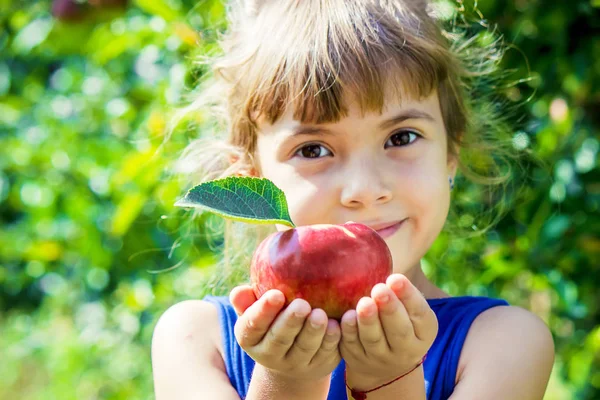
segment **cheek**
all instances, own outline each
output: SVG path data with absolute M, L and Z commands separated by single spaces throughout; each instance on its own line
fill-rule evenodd
M 320 223 L 327 221 L 327 212 L 332 197 L 332 193 L 326 192 L 329 185 L 299 177 L 292 173 L 282 173 L 264 177 L 271 180 L 284 192 L 288 206 L 290 216 L 296 225 L 304 225 Z
M 449 189 L 448 178 L 445 167 L 438 163 L 434 164 L 425 159 L 421 162 L 416 163 L 406 169 L 406 173 L 404 177 L 406 181 L 403 189 L 407 191 L 407 194 L 413 197 L 421 203 L 425 202 L 429 204 L 433 201 L 437 200 L 436 196 L 439 196 Z
M 416 215 L 427 228 L 427 230 L 436 230 L 441 229 L 445 221 L 448 212 L 449 204 L 449 184 L 445 169 L 438 166 L 433 167 L 431 166 L 427 168 L 420 168 L 413 173 L 410 180 L 410 186 L 405 189 L 411 201 L 413 209 L 416 210 Z M 416 189 L 410 190 L 411 187 Z
M 297 185 L 291 189 L 292 194 L 288 197 L 290 214 L 301 225 L 307 225 L 311 224 L 324 223 L 328 221 L 331 209 L 331 194 L 326 192 L 326 189 L 320 186 L 307 184 L 305 183 Z

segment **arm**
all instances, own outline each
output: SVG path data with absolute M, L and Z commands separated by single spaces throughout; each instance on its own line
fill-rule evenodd
M 289 363 L 287 368 L 283 358 L 291 352 L 291 347 L 303 325 L 310 308 L 306 309 L 307 305 L 296 303 L 280 314 L 283 303 L 282 295 L 273 296 L 273 292 L 265 294 L 261 301 L 257 301 L 249 287 L 237 287 L 232 292 L 231 299 L 236 311 L 240 316 L 235 327 L 236 340 L 253 358 L 272 368 L 267 368 L 260 363 L 256 362 L 246 400 L 263 399 L 279 399 L 284 398 L 292 400 L 313 399 L 325 399 L 330 385 L 329 374 L 314 380 L 306 379 L 297 379 L 298 374 L 294 374 L 293 364 Z
M 470 400 L 475 399 L 498 400 L 541 400 L 544 396 L 554 361 L 554 343 L 549 329 L 538 317 L 526 310 L 516 307 L 496 307 L 481 313 L 471 326 L 460 357 L 455 389 L 450 400 Z M 342 332 L 341 351 L 346 362 L 349 386 L 359 390 L 368 390 L 391 381 L 408 369 L 407 355 L 412 353 L 412 365 L 416 365 L 415 355 L 425 351 L 422 345 L 428 346 L 433 340 L 430 333 L 437 333 L 437 325 L 431 319 L 431 314 L 414 287 L 405 280 L 404 288 L 393 287 L 399 282 L 395 273 L 388 280 L 387 289 L 381 285 L 374 287 L 370 298 L 361 299 L 355 311 L 349 311 L 342 319 Z M 369 400 L 401 398 L 425 400 L 423 369 L 418 368 L 407 376 L 367 395 Z M 376 308 L 380 318 L 368 317 L 368 308 Z M 390 302 L 382 301 L 386 294 L 391 297 L 392 292 L 398 296 Z M 408 328 L 411 323 L 414 330 Z
M 341 358 L 338 349 L 341 334 L 338 321 L 328 319 L 324 311 L 319 309 L 312 309 L 305 300 L 296 299 L 286 306 L 284 294 L 277 290 L 270 290 L 257 300 L 251 287 L 244 285 L 236 287 L 230 294 L 231 302 L 239 316 L 234 328 L 237 342 L 256 362 L 248 393 L 247 399 L 326 399 L 329 389 L 331 373 L 339 363 Z
M 549 330 L 543 321 L 529 311 L 516 307 L 495 307 L 481 314 L 474 322 L 467 336 L 460 363 L 463 367 L 459 371 L 458 382 L 450 400 L 465 400 L 479 398 L 494 400 L 509 400 L 513 399 L 532 400 L 539 400 L 543 399 L 554 361 L 554 342 Z
M 182 400 L 190 399 L 240 400 L 239 396 L 231 384 L 227 375 L 220 347 L 221 339 L 217 311 L 214 305 L 201 301 L 184 301 L 169 308 L 160 318 L 155 328 L 152 340 L 152 361 L 155 395 L 157 400 L 168 400 L 175 399 Z M 326 398 L 329 387 L 329 375 L 320 380 L 300 380 L 287 378 L 256 363 L 246 400 L 265 399 L 289 399 Z
M 330 384 L 330 375 L 317 381 L 308 382 L 304 381 L 298 381 L 294 379 L 287 379 L 278 375 L 256 363 L 246 400 L 265 399 L 285 399 L 294 400 L 317 399 L 326 399 Z
M 423 368 L 420 362 L 431 346 L 436 337 L 438 328 L 437 319 L 423 296 L 405 276 L 398 274 L 391 274 L 385 284 L 376 284 L 371 293 L 371 297 L 364 297 L 359 301 L 355 310 L 351 310 L 344 314 L 341 321 L 342 335 L 340 350 L 346 362 L 347 383 L 353 390 L 366 391 L 377 389 L 367 394 L 369 400 L 388 399 L 425 400 L 426 396 Z M 353 398 L 347 389 L 349 399 Z
M 231 385 L 226 374 L 223 360 L 216 344 L 220 339 L 217 311 L 213 305 L 202 301 L 184 301 L 169 308 L 160 318 L 154 330 L 152 341 L 152 363 L 155 395 L 157 400 L 165 400 L 176 399 L 180 400 L 204 398 L 209 399 L 239 400 L 239 396 Z

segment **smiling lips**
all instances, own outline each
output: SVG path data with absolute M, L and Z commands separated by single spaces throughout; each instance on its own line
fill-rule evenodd
M 394 234 L 398 230 L 405 220 L 395 221 L 384 223 L 369 225 L 370 227 L 378 232 L 378 234 L 384 238 L 386 238 Z
M 369 227 L 377 232 L 381 237 L 386 238 L 393 235 L 401 226 L 407 218 L 403 219 L 389 222 L 376 223 L 360 222 L 360 223 Z M 346 221 L 349 222 L 357 222 L 355 221 Z

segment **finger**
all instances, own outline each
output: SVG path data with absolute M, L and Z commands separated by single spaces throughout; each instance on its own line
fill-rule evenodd
M 382 355 L 389 352 L 389 347 L 382 328 L 379 318 L 377 306 L 374 300 L 369 297 L 364 297 L 359 300 L 356 308 L 358 325 L 358 334 L 361 342 L 367 354 L 378 355 Z
M 342 316 L 340 325 L 341 329 L 341 333 L 340 350 L 342 354 L 342 357 L 347 358 L 350 356 L 357 357 L 364 357 L 365 351 L 358 335 L 358 327 L 357 314 L 355 310 L 349 310 Z
M 249 285 L 241 285 L 234 288 L 231 292 L 229 298 L 232 305 L 234 309 L 238 316 L 244 313 L 257 299 L 251 286 Z
M 242 348 L 246 348 L 255 346 L 262 341 L 266 333 L 285 303 L 285 297 L 279 290 L 271 290 L 266 293 L 246 310 L 238 319 L 235 325 L 234 330 L 235 335 L 238 342 Z
M 338 351 L 338 347 L 341 337 L 341 328 L 339 323 L 336 320 L 330 319 L 327 322 L 326 331 L 318 350 L 311 361 L 312 364 L 319 365 L 327 361 L 331 361 L 336 366 L 341 360 L 340 352 Z
M 314 356 L 320 347 L 327 328 L 328 320 L 326 313 L 320 309 L 313 309 L 306 319 L 302 328 L 298 335 L 296 337 L 293 345 L 286 356 L 288 358 L 297 362 L 304 362 L 308 363 Z
M 395 274 L 388 277 L 386 283 L 402 303 L 412 324 L 415 336 L 421 341 L 432 342 L 437 334 L 438 324 L 436 316 L 423 295 L 405 276 L 399 274 Z
M 415 335 L 413 325 L 404 306 L 393 291 L 386 284 L 378 284 L 372 289 L 371 296 L 377 304 L 380 319 L 388 345 L 393 350 L 405 346 L 408 340 L 414 339 Z
M 296 337 L 301 330 L 307 318 L 311 311 L 311 308 L 307 301 L 298 298 L 292 301 L 277 317 L 259 345 L 264 352 L 274 356 L 283 358 L 288 352 L 294 343 Z

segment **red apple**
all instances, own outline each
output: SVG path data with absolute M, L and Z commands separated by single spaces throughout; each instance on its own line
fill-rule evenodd
M 322 308 L 330 318 L 339 320 L 346 310 L 355 308 L 359 299 L 364 296 L 369 296 L 374 284 L 383 283 L 392 272 L 392 257 L 386 242 L 377 232 L 366 225 L 351 222 L 340 225 L 325 224 L 301 226 L 292 229 L 271 234 L 260 244 L 254 253 L 251 265 L 251 283 L 257 299 L 270 289 L 279 289 L 285 296 L 288 305 L 294 298 L 303 298 L 314 308 Z

